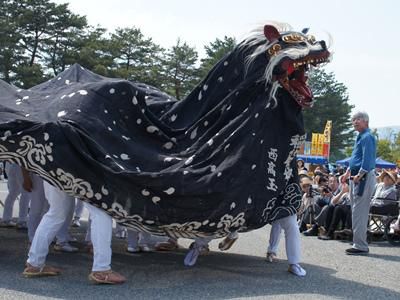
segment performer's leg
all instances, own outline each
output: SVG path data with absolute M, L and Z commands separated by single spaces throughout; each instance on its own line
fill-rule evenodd
M 205 254 L 209 252 L 209 248 L 208 245 L 210 241 L 215 237 L 211 236 L 208 236 L 210 237 L 201 237 L 195 238 L 195 241 L 190 245 L 190 249 L 186 256 L 185 255 L 184 264 L 186 266 L 194 266 L 197 261 L 199 255 L 201 254 Z
M 75 198 L 71 196 L 68 196 L 70 205 L 69 204 L 68 210 L 67 217 L 63 225 L 60 230 L 56 235 L 57 241 L 58 244 L 67 243 L 70 241 L 69 227 L 71 223 L 75 207 Z
M 26 191 L 22 189 L 19 201 L 19 209 L 18 224 L 24 225 L 26 226 L 28 216 L 30 199 L 30 194 Z
M 306 276 L 306 271 L 299 265 L 301 257 L 300 236 L 299 230 L 296 218 L 296 215 L 292 215 L 287 217 L 280 220 L 280 223 L 285 233 L 285 238 L 286 252 L 289 264 L 289 268 L 288 271 L 292 273 L 297 276 Z
M 271 229 L 270 233 L 269 244 L 267 249 L 266 260 L 271 263 L 275 261 L 277 257 L 277 253 L 281 234 L 282 227 L 281 226 L 279 220 L 275 221 L 271 224 Z
M 267 253 L 271 253 L 275 254 L 276 257 L 278 249 L 281 233 L 282 228 L 278 219 L 277 221 L 275 221 L 271 224 L 271 228 L 269 242 Z
M 80 221 L 81 216 L 82 218 L 83 208 L 83 201 L 76 199 L 74 215 L 72 223 L 73 228 L 74 227 L 79 227 L 81 226 Z
M 296 215 L 292 215 L 287 217 L 280 220 L 280 223 L 283 229 L 285 234 L 285 238 L 286 252 L 289 264 L 299 264 L 301 257 L 300 240 L 300 236 L 298 227 L 296 219 Z
M 237 230 L 230 232 L 219 244 L 218 246 L 221 251 L 225 251 L 230 249 L 232 246 L 237 240 L 239 236 Z
M 88 222 L 85 237 L 85 247 L 86 251 L 92 254 L 93 254 L 93 247 L 91 239 L 91 218 L 89 213 L 89 215 Z M 86 206 L 86 204 L 83 205 Z
M 89 213 L 88 223 L 86 232 L 85 237 L 85 242 L 89 244 L 90 242 L 91 244 L 91 218 Z M 85 205 L 86 207 L 86 204 Z
M 131 253 L 136 253 L 140 252 L 139 243 L 139 231 L 133 229 L 129 229 L 128 227 L 127 234 L 127 240 L 128 242 L 127 251 Z
M 140 232 L 139 237 L 139 241 L 140 247 L 143 252 L 150 252 L 154 251 L 154 249 L 151 245 L 152 241 L 151 234 L 147 232 Z
M 30 207 L 28 217 L 28 233 L 29 241 L 32 242 L 37 228 L 42 219 L 44 208 L 47 207 L 47 201 L 50 205 L 50 199 L 46 199 L 43 181 L 40 177 L 34 174 L 30 174 L 33 186 L 32 192 L 30 194 Z M 46 191 L 50 195 L 56 194 L 56 192 L 50 192 Z M 58 190 L 54 187 L 48 184 L 52 189 Z M 65 194 L 64 192 L 60 191 L 58 192 Z
M 69 202 L 68 196 L 62 191 L 46 182 L 44 182 L 45 187 L 46 197 L 48 198 L 50 206 L 49 210 L 43 217 L 36 231 L 30 248 L 27 261 L 31 266 L 39 268 L 44 266 L 48 250 L 50 244 L 61 227 L 67 216 Z
M 78 199 L 76 199 L 76 202 L 74 214 L 74 218 L 80 219 L 82 216 L 84 206 L 83 205 L 83 201 L 82 201 Z
M 91 221 L 91 237 L 93 245 L 93 262 L 92 271 L 89 276 L 90 280 L 95 283 L 110 284 L 119 284 L 125 282 L 126 278 L 118 273 L 111 270 L 111 259 L 112 253 L 111 249 L 112 229 L 112 218 L 102 210 L 89 204 L 85 203 L 86 208 L 89 210 Z
M 54 246 L 54 250 L 59 251 L 72 253 L 73 252 L 77 252 L 79 249 L 69 244 L 71 237 L 69 233 L 69 229 L 72 219 L 75 207 L 75 198 L 71 196 L 67 196 L 68 198 L 68 203 L 69 205 L 67 209 L 67 216 L 62 226 L 58 232 L 57 231 L 56 240 L 56 245 Z
M 117 223 L 116 222 L 115 235 L 116 237 L 121 239 L 125 239 L 127 235 L 127 230 L 125 226 L 120 225 Z
M 89 210 L 91 221 L 91 238 L 93 245 L 94 256 L 93 257 L 93 264 L 92 271 L 106 271 L 111 269 L 111 260 L 112 252 L 111 248 L 112 230 L 112 218 L 100 209 L 92 205 L 85 203 L 86 208 Z
M 22 173 L 18 175 L 18 168 L 20 168 L 18 165 L 14 164 L 7 163 L 7 167 L 8 181 L 7 183 L 8 187 L 8 193 L 5 199 L 4 204 L 3 218 L 2 222 L 4 226 L 11 225 L 11 223 L 13 212 L 13 207 L 16 199 L 22 190 L 22 181 L 18 176 L 22 177 Z

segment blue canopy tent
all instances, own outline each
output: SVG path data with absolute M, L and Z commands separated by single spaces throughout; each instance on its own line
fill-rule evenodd
M 322 156 L 315 156 L 301 155 L 297 155 L 297 159 L 301 159 L 302 160 L 306 163 L 317 164 L 327 164 L 328 162 L 327 158 Z
M 336 161 L 336 164 L 341 165 L 349 166 L 347 165 L 349 165 L 350 157 L 340 160 Z
M 396 164 L 386 161 L 379 157 L 377 158 L 376 159 L 376 167 L 378 168 L 391 169 L 396 168 Z M 336 164 L 341 165 L 349 166 L 350 157 L 344 159 L 336 161 Z
M 379 157 L 376 160 L 376 167 L 379 168 L 391 169 L 396 168 L 396 164 L 386 161 Z

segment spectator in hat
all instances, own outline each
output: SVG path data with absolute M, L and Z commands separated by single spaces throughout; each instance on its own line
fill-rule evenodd
M 390 171 L 383 170 L 379 178 L 380 183 L 376 184 L 375 190 L 371 202 L 370 213 L 375 214 L 384 215 L 393 214 L 397 214 L 398 209 L 397 198 L 397 193 L 396 186 L 397 176 L 394 172 Z
M 299 173 L 302 171 L 308 171 L 306 167 L 305 168 L 305 163 L 303 159 L 298 158 L 297 160 L 297 164 L 298 172 Z

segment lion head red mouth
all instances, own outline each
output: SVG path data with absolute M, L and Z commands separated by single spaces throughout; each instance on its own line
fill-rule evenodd
M 327 49 L 326 45 L 324 41 L 316 41 L 313 35 L 307 35 L 308 29 L 305 29 L 301 32 L 286 32 L 281 34 L 274 26 L 266 25 L 264 28 L 264 34 L 271 44 L 268 49 L 267 53 L 274 66 L 273 73 L 273 80 L 278 81 L 281 85 L 301 107 L 305 108 L 313 106 L 313 94 L 307 83 L 308 77 L 307 71 L 312 67 L 316 67 L 329 61 L 330 53 Z
M 327 62 L 329 58 L 330 52 L 326 51 L 318 55 L 309 55 L 303 58 L 297 60 L 293 60 L 289 59 L 283 61 L 280 65 L 280 70 L 286 70 L 282 72 L 280 76 L 277 76 L 277 79 L 281 85 L 293 98 L 300 106 L 304 108 L 311 107 L 313 104 L 313 94 L 311 89 L 308 85 L 308 72 L 311 68 Z

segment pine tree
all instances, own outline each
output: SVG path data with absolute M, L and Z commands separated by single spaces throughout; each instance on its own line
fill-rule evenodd
M 204 46 L 206 54 L 205 58 L 201 59 L 201 65 L 199 69 L 199 74 L 201 78 L 204 78 L 216 63 L 220 60 L 227 54 L 236 46 L 236 42 L 235 38 L 225 36 L 222 40 L 217 38 L 212 42 L 208 45 Z
M 199 82 L 198 70 L 196 65 L 198 54 L 195 48 L 191 47 L 185 42 L 182 43 L 180 39 L 178 39 L 176 45 L 169 49 L 166 55 L 165 67 L 166 75 L 166 80 L 164 90 L 179 100 L 184 98 L 194 87 Z

